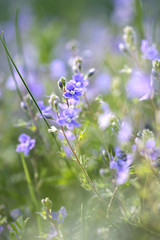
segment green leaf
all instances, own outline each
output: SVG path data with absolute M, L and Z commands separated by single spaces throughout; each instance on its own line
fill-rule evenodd
M 11 240 L 17 240 L 16 233 L 14 232 L 9 232 L 9 237 L 10 235 Z
M 12 223 L 10 224 L 12 228 L 17 234 L 18 236 L 19 234 L 19 232 L 17 228 L 14 223 Z

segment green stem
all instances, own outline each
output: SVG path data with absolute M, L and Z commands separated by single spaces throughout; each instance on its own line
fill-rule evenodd
M 29 190 L 31 198 L 35 206 L 35 207 L 39 207 L 38 206 L 35 194 L 33 188 L 31 180 L 27 166 L 23 153 L 21 154 L 21 158 L 25 174 Z
M 45 123 L 48 128 L 49 130 L 50 128 L 50 126 L 48 122 L 43 115 L 41 110 L 38 105 L 36 101 L 28 87 L 25 81 L 19 71 L 10 54 L 2 37 L 0 35 L 0 39 L 5 50 L 6 54 L 9 58 L 18 74 L 24 85 L 32 99 L 41 115 Z M 59 150 L 60 150 L 60 147 L 58 142 L 57 141 L 55 136 L 53 132 L 51 132 L 51 134 L 53 137 L 56 143 Z
M 21 157 L 22 163 L 24 170 L 28 186 L 30 195 L 33 203 L 38 210 L 38 205 L 34 190 L 33 191 L 33 186 L 31 180 L 27 166 L 24 156 L 23 152 L 22 154 L 21 152 Z M 37 216 L 37 221 L 39 232 L 41 232 L 41 226 L 39 218 Z

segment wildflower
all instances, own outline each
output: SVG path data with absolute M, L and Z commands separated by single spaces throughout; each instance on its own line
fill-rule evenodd
M 49 106 L 45 106 L 43 102 L 44 101 L 38 101 L 38 105 L 44 117 L 49 118 L 51 118 L 50 111 L 51 111 L 51 107 Z M 39 117 L 42 118 L 41 114 L 39 114 Z
M 70 81 L 66 84 L 66 92 L 64 93 L 64 97 L 68 98 L 72 98 L 77 101 L 79 101 L 79 98 L 78 97 L 82 96 L 82 90 L 81 88 L 77 88 L 76 85 L 75 81 L 72 80 Z
M 20 135 L 18 141 L 19 139 L 20 144 L 17 145 L 16 153 L 17 152 L 24 152 L 24 155 L 28 156 L 27 155 L 29 154 L 30 150 L 34 148 L 36 140 L 35 139 L 31 139 L 31 137 L 26 134 L 24 134 L 24 133 Z
M 147 40 L 143 39 L 141 42 L 141 52 L 143 53 L 143 57 L 147 59 L 152 60 L 156 58 L 157 56 L 158 58 L 158 51 L 154 45 L 150 46 L 149 45 Z
M 76 121 L 77 116 L 78 118 L 77 113 L 77 109 L 69 108 L 65 109 L 64 108 L 64 112 L 63 110 L 62 115 L 57 121 L 61 126 L 65 126 L 70 129 L 72 130 L 74 127 L 78 127 L 82 125 Z
M 128 178 L 129 172 L 129 167 L 131 164 L 133 160 L 132 156 L 131 154 L 127 154 L 119 149 L 120 148 L 116 148 L 115 151 L 115 158 L 114 160 L 110 162 L 110 168 L 112 169 L 116 169 L 116 174 L 117 176 L 116 181 L 118 185 L 124 184 Z
M 0 227 L 0 234 L 3 232 L 4 228 L 1 224 Z
M 75 83 L 77 89 L 78 88 L 82 88 L 82 89 L 86 87 L 89 83 L 88 84 L 88 80 L 85 80 L 84 75 L 82 73 L 78 72 L 79 73 L 74 74 L 72 77 Z
M 150 92 L 151 86 L 150 78 L 142 72 L 138 71 L 133 71 L 131 77 L 128 82 L 126 86 L 127 96 L 130 98 L 139 98 L 141 99 L 146 93 Z
M 123 121 L 121 125 L 120 130 L 118 134 L 118 139 L 120 143 L 124 143 L 128 142 L 128 141 L 132 135 L 132 128 L 130 124 L 126 121 Z
M 135 140 L 136 145 L 141 156 L 142 156 L 146 159 L 149 159 L 153 165 L 157 166 L 159 157 L 160 157 L 160 148 L 156 147 L 156 141 L 152 138 L 149 139 L 144 142 L 141 139 L 137 138 Z
M 62 206 L 58 212 L 52 212 L 52 214 L 51 215 L 54 220 L 57 220 L 58 223 L 62 223 L 67 216 L 67 214 L 66 210 L 64 206 Z
M 13 219 L 16 220 L 17 220 L 18 217 L 22 214 L 20 209 L 16 208 L 16 209 L 11 210 L 10 214 Z

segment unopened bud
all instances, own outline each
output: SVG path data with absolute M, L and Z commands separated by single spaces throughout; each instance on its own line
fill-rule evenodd
M 58 82 L 58 86 L 62 91 L 64 88 L 66 83 L 66 79 L 63 77 L 61 77 Z
M 126 26 L 124 29 L 124 33 L 123 37 L 125 44 L 128 49 L 135 50 L 135 46 L 136 38 L 135 32 L 133 28 L 129 26 Z
M 21 101 L 20 105 L 22 109 L 27 110 L 27 106 L 25 102 L 23 101 Z
M 73 67 L 73 71 L 77 72 L 81 71 L 82 67 L 82 58 L 80 57 L 76 57 L 75 60 Z
M 154 70 L 159 73 L 160 73 L 160 59 L 156 59 L 152 61 L 152 65 Z
M 53 109 L 57 112 L 58 112 L 58 105 L 59 101 L 60 101 L 58 96 L 53 93 L 52 93 L 49 98 L 48 102 Z
M 93 68 L 89 70 L 87 74 L 87 76 L 88 78 L 93 76 L 95 72 L 95 69 Z
M 52 201 L 47 197 L 46 198 L 41 200 L 41 202 L 43 206 L 44 207 L 48 209 L 51 209 L 52 205 Z

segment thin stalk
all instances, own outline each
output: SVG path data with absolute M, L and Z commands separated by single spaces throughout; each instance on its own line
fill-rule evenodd
M 110 208 L 114 197 L 116 192 L 118 188 L 118 186 L 116 186 L 113 193 L 107 208 L 107 216 L 108 218 Z
M 21 158 L 25 174 L 29 190 L 31 198 L 36 208 L 37 206 L 38 208 L 38 205 L 35 194 L 33 188 L 33 187 L 29 173 L 25 159 L 23 154 L 21 154 Z
M 50 128 L 50 126 L 48 122 L 43 115 L 41 110 L 38 105 L 36 101 L 28 87 L 25 81 L 19 71 L 10 54 L 6 46 L 5 42 L 4 42 L 2 37 L 0 35 L 0 39 L 5 50 L 6 54 L 9 58 L 18 74 L 22 81 L 24 85 L 32 99 L 37 108 L 41 115 L 45 123 L 48 128 L 49 130 Z M 56 139 L 56 138 L 53 132 L 51 132 L 51 134 L 55 141 L 59 150 L 60 150 L 60 148 L 59 144 Z
M 74 156 L 79 167 L 80 167 L 84 174 L 87 180 L 91 187 L 94 192 L 103 203 L 104 204 L 106 204 L 106 201 L 104 200 L 96 189 L 86 170 L 85 169 L 81 164 L 77 155 L 69 141 L 65 133 L 63 126 L 61 126 L 61 129 L 66 140 L 68 145 L 70 148 Z
M 38 208 L 38 204 L 37 201 L 33 187 L 30 176 L 27 166 L 24 156 L 24 155 L 22 152 L 21 157 L 22 163 L 24 170 L 28 186 L 31 199 L 32 199 L 32 201 L 36 208 Z M 40 233 L 41 231 L 41 226 L 39 218 L 37 216 L 37 222 Z

